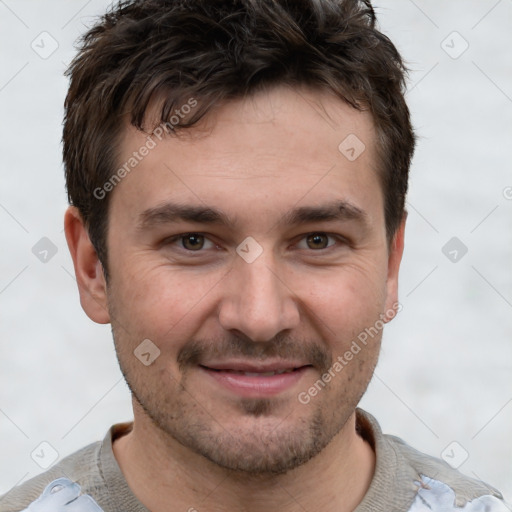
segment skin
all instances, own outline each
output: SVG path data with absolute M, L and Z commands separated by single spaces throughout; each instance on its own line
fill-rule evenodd
M 196 127 L 162 140 L 115 188 L 111 197 L 107 242 L 109 277 L 108 287 L 102 269 L 77 209 L 70 207 L 65 216 L 66 237 L 73 258 L 83 309 L 94 322 L 111 323 L 120 365 L 133 394 L 134 430 L 114 442 L 114 453 L 132 491 L 152 512 L 167 511 L 170 502 L 176 510 L 240 511 L 297 510 L 353 511 L 368 489 L 375 469 L 375 453 L 355 430 L 355 409 L 373 374 L 380 348 L 381 331 L 306 405 L 297 400 L 298 394 L 309 389 L 364 329 L 371 326 L 397 303 L 398 271 L 402 255 L 405 219 L 389 245 L 386 238 L 383 195 L 377 175 L 374 126 L 370 113 L 357 111 L 326 91 L 278 87 L 223 105 Z M 235 358 L 257 364 L 277 358 L 310 364 L 291 387 L 271 396 L 243 397 L 221 385 L 198 367 Z M 170 201 L 221 209 L 237 222 L 231 227 L 179 220 L 137 229 L 142 212 Z M 291 226 L 278 224 L 283 215 L 295 207 L 324 205 L 335 200 L 344 200 L 362 211 L 364 218 L 309 222 Z M 128 126 L 121 147 L 121 163 L 146 142 L 146 135 Z M 367 149 L 351 162 L 337 148 L 349 134 L 356 134 Z M 161 350 L 158 358 L 146 367 L 133 353 L 143 339 L 149 339 Z M 235 249 L 250 235 L 264 251 L 250 264 L 238 255 Z M 203 234 L 194 245 L 178 236 L 187 233 Z M 320 239 L 307 238 L 312 233 L 320 233 Z

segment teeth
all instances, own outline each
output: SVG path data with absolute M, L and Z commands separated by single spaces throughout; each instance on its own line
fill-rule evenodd
M 289 369 L 285 370 L 281 370 L 265 372 L 258 373 L 248 372 L 243 372 L 244 375 L 254 377 L 266 376 L 270 376 L 279 375 L 285 373 L 290 373 L 294 370 L 292 369 Z
M 216 371 L 227 372 L 242 375 L 253 377 L 262 377 L 278 375 L 295 371 L 295 368 L 290 368 L 290 369 L 262 372 L 242 372 L 244 371 L 226 369 L 222 370 L 214 369 Z

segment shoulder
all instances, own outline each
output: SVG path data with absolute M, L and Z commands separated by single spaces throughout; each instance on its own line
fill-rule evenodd
M 0 511 L 5 512 L 34 512 L 52 510 L 57 510 L 73 501 L 74 509 L 81 512 L 101 512 L 101 508 L 88 493 L 92 490 L 96 490 L 103 485 L 98 466 L 98 458 L 102 443 L 98 441 L 87 446 L 66 457 L 50 469 L 14 488 L 0 497 Z
M 407 512 L 418 512 L 438 510 L 445 512 L 455 511 L 474 512 L 506 512 L 510 510 L 503 500 L 501 493 L 493 487 L 479 480 L 470 477 L 453 468 L 443 460 L 423 453 L 407 444 L 400 438 L 389 435 L 383 435 L 386 441 L 396 451 L 398 458 L 403 460 L 414 472 L 417 476 L 415 483 L 417 487 L 416 495 L 411 507 Z
M 382 433 L 379 423 L 372 415 L 359 408 L 356 411 L 356 428 L 363 439 L 370 443 L 376 454 L 376 463 L 374 475 L 369 488 L 356 512 L 386 512 L 390 510 L 413 512 L 511 512 L 499 491 L 483 482 L 466 476 L 443 460 L 421 452 L 409 445 L 399 437 Z

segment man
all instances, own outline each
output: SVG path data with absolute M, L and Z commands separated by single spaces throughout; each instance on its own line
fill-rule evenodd
M 508 510 L 499 492 L 450 468 L 446 463 L 418 452 L 398 438 L 383 435 L 375 418 L 357 407 L 377 364 L 383 327 L 400 309 L 397 292 L 406 217 L 404 203 L 415 140 L 403 94 L 405 69 L 394 45 L 375 28 L 375 13 L 368 2 L 333 0 L 141 0 L 124 2 L 107 13 L 84 37 L 82 48 L 70 68 L 63 141 L 67 186 L 71 205 L 65 214 L 65 229 L 85 313 L 96 323 L 111 323 L 118 359 L 133 396 L 134 422 L 114 425 L 103 440 L 72 454 L 41 475 L 10 491 L 0 502 L 1 511 L 207 511 L 314 510 L 333 511 Z

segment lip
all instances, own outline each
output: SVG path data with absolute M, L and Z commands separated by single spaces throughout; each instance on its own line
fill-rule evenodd
M 276 371 L 281 371 L 299 368 L 306 366 L 310 366 L 307 362 L 299 361 L 276 360 L 263 363 L 257 363 L 240 360 L 226 360 L 228 361 L 210 362 L 206 364 L 202 364 L 199 366 L 214 370 L 227 370 L 244 372 L 261 373 Z
M 225 363 L 208 366 L 199 365 L 199 369 L 206 375 L 224 388 L 242 397 L 252 398 L 273 396 L 286 391 L 295 386 L 312 367 L 311 365 L 298 364 L 287 362 L 276 362 L 263 365 L 258 365 L 247 363 Z M 293 371 L 271 375 L 245 375 L 244 372 L 264 374 L 270 372 L 293 370 Z

